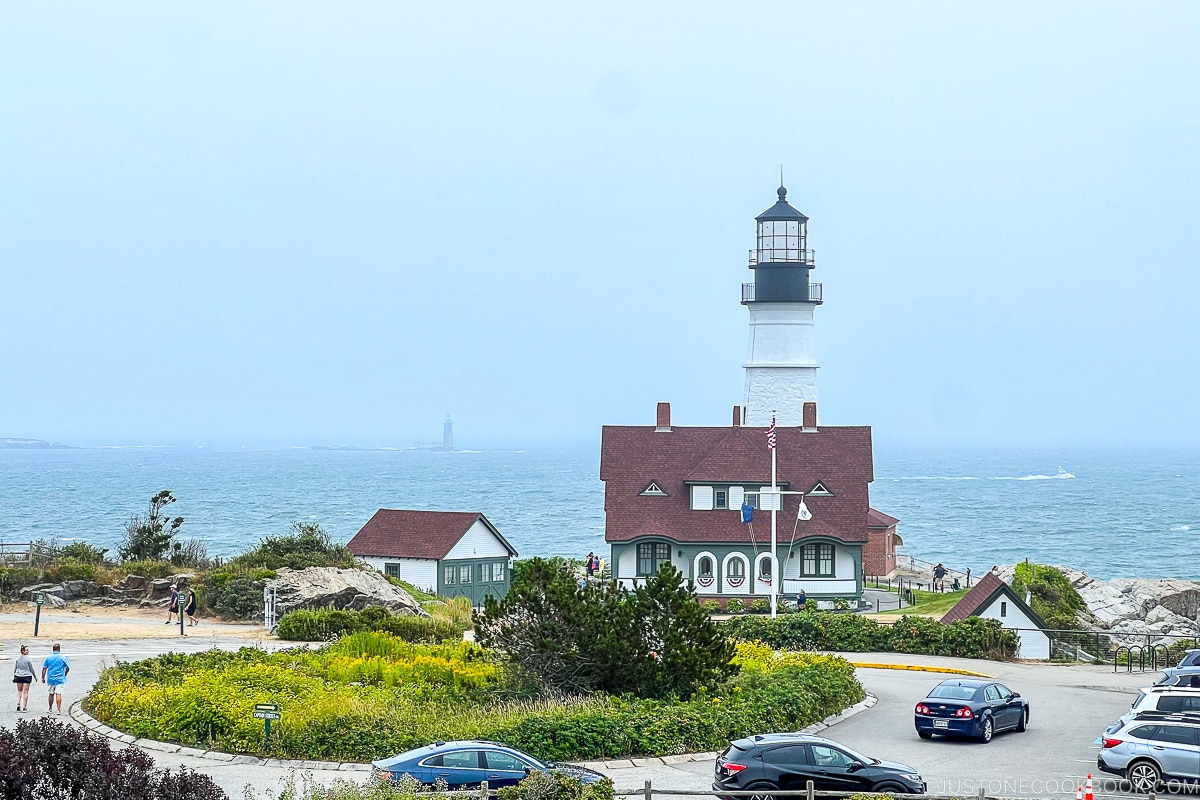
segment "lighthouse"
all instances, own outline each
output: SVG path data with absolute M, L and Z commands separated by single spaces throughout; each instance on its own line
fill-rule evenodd
M 749 267 L 755 275 L 752 282 L 742 284 L 742 304 L 748 308 L 750 316 L 749 356 L 745 365 L 745 424 L 749 426 L 768 426 L 774 418 L 778 426 L 801 426 L 807 424 L 803 416 L 804 404 L 817 402 L 817 368 L 814 344 L 814 310 L 822 301 L 822 285 L 810 282 L 810 271 L 815 268 L 814 254 L 807 241 L 807 217 L 787 202 L 787 189 L 781 185 L 777 191 L 777 202 L 756 218 L 756 247 L 749 251 Z

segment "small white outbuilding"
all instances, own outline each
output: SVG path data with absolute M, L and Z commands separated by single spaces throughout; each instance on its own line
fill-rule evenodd
M 995 574 L 989 572 L 940 620 L 945 624 L 975 616 L 1000 621 L 1001 627 L 1016 630 L 1020 642 L 1019 658 L 1038 660 L 1049 660 L 1051 640 L 1046 624 L 1012 588 Z

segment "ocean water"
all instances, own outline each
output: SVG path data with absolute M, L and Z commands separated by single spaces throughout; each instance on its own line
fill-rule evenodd
M 179 499 L 170 512 L 186 517 L 182 536 L 205 540 L 212 555 L 234 555 L 264 535 L 284 533 L 294 521 L 320 522 L 338 540 L 347 541 L 379 507 L 483 511 L 524 556 L 557 554 L 580 556 L 591 550 L 604 551 L 603 487 L 598 478 L 599 446 L 448 452 L 416 450 L 220 450 L 193 447 L 0 450 L 0 542 L 20 542 L 33 538 L 82 539 L 115 549 L 129 515 L 143 513 L 150 495 L 167 488 Z M 1200 455 L 1187 450 L 1013 449 L 916 449 L 877 446 L 872 505 L 901 519 L 902 552 L 955 567 L 979 570 L 1024 559 L 1075 566 L 1099 577 L 1176 577 L 1200 579 Z

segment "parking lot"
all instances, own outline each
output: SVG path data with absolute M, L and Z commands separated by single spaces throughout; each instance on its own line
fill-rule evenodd
M 954 675 L 886 669 L 858 669 L 858 675 L 867 691 L 879 698 L 875 706 L 820 733 L 870 756 L 912 765 L 925 777 L 930 794 L 966 796 L 977 795 L 981 787 L 991 796 L 1018 797 L 1074 797 L 1075 788 L 1092 772 L 1097 795 L 1122 794 L 1114 777 L 1096 773 L 1097 736 L 1129 707 L 1139 688 L 1153 682 L 1155 674 L 1114 674 L 1111 667 L 1014 664 L 920 657 L 900 657 L 893 655 L 862 657 L 864 661 L 888 660 L 931 665 L 941 664 L 988 673 L 1027 698 L 1032 708 L 1028 732 L 998 734 L 990 744 L 938 738 L 928 741 L 918 739 L 913 726 L 913 707 L 933 685 Z M 643 790 L 645 779 L 664 789 L 710 790 L 713 773 L 713 760 L 610 770 L 618 791 Z

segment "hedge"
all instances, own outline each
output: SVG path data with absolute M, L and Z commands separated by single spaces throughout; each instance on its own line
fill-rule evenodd
M 1019 639 L 1014 631 L 1002 629 L 998 621 L 974 617 L 948 624 L 923 616 L 901 616 L 891 626 L 860 615 L 812 611 L 775 617 L 735 616 L 721 623 L 723 631 L 735 640 L 764 642 L 774 648 L 845 652 L 894 652 L 1002 660 L 1015 657 L 1019 650 Z
M 283 615 L 278 623 L 277 634 L 283 640 L 313 642 L 330 640 L 347 634 L 369 631 L 387 632 L 405 641 L 435 643 L 448 640 L 461 640 L 464 629 L 449 622 L 408 615 L 395 615 L 378 606 L 365 609 L 361 612 L 341 610 L 292 611 Z

